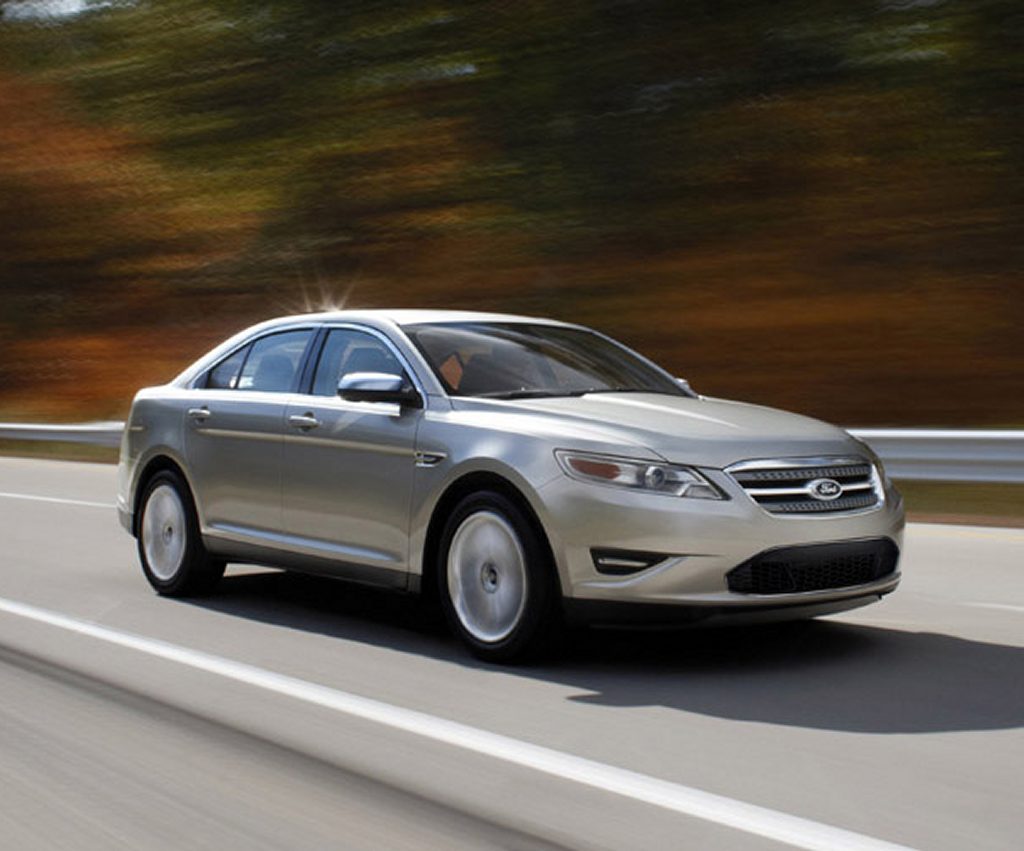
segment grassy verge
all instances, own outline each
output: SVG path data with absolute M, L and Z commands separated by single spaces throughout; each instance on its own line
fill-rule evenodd
M 81 461 L 107 463 L 116 463 L 118 459 L 118 448 L 52 441 L 0 440 L 0 456 L 8 456 L 70 461 Z
M 914 521 L 960 523 L 983 525 L 1024 526 L 1024 485 L 897 481 L 897 486 L 904 496 L 909 519 Z

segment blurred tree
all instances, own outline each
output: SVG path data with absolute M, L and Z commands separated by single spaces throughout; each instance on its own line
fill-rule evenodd
M 0 322 L 30 315 L 59 325 L 80 314 L 85 294 L 103 293 L 102 322 L 128 327 L 125 306 L 162 305 L 146 323 L 184 316 L 196 324 L 190 347 L 252 317 L 295 307 L 311 288 L 369 303 L 449 304 L 554 313 L 606 326 L 706 386 L 849 421 L 1020 422 L 1024 416 L 1018 336 L 1024 305 L 1017 279 L 1022 259 L 1022 105 L 1024 16 L 1012 0 L 687 0 L 565 0 L 397 2 L 378 0 L 130 0 L 54 5 L 0 2 L 0 182 Z M 928 379 L 939 375 L 947 392 L 937 395 Z

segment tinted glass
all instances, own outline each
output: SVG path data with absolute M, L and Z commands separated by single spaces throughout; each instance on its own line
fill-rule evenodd
M 245 346 L 230 355 L 212 368 L 208 374 L 205 386 L 211 389 L 236 389 L 238 374 L 250 347 Z
M 273 392 L 287 392 L 291 390 L 301 363 L 303 354 L 313 332 L 309 330 L 281 332 L 262 338 L 252 344 L 236 385 L 237 389 Z
M 557 326 L 522 323 L 453 323 L 412 325 L 404 329 L 423 354 L 448 392 L 454 395 L 505 398 L 537 396 L 567 396 L 598 392 L 649 392 L 682 396 L 688 395 L 675 381 L 619 345 L 587 330 Z
M 349 329 L 334 329 L 329 332 L 320 356 L 314 380 L 313 393 L 317 395 L 336 396 L 340 378 L 347 374 L 357 372 L 374 372 L 405 376 L 405 370 L 387 345 L 371 334 Z

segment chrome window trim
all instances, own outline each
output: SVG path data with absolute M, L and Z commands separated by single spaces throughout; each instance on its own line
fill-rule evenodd
M 380 340 L 396 358 L 408 376 L 426 406 L 428 397 L 419 375 L 412 367 L 404 352 L 384 332 L 370 326 L 350 321 L 334 323 L 324 323 L 321 327 L 325 330 L 324 345 L 327 335 L 333 330 L 349 330 L 366 333 Z M 315 384 L 316 372 L 319 366 L 319 359 L 322 354 L 322 348 L 317 354 L 317 363 L 313 365 L 313 370 L 311 376 L 311 386 Z M 336 395 L 332 397 L 315 395 L 311 393 L 300 393 L 304 397 L 320 399 L 340 398 Z
M 239 351 L 267 337 L 282 333 L 297 331 L 308 330 L 314 333 L 321 327 L 317 324 L 301 323 L 294 325 L 285 325 L 267 329 L 263 329 L 242 341 L 228 351 L 220 354 L 215 360 L 202 366 L 192 377 L 188 378 L 185 384 L 185 389 L 203 391 L 224 391 L 233 393 L 244 392 L 251 392 L 232 388 L 212 388 L 196 386 L 201 379 L 226 360 L 233 356 Z M 292 391 L 250 391 L 254 392 L 282 392 L 286 395 Z M 300 364 L 300 374 L 302 365 Z M 244 369 L 244 363 L 241 368 Z

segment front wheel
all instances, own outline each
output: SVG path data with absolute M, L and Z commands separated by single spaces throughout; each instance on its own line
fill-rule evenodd
M 225 563 L 210 557 L 201 540 L 194 504 L 188 486 L 176 472 L 160 471 L 148 482 L 141 503 L 141 514 L 138 529 L 138 552 L 146 578 L 157 592 L 166 596 L 186 596 L 202 594 L 211 590 L 224 573 Z
M 509 661 L 539 652 L 548 642 L 557 624 L 557 579 L 546 547 L 521 509 L 505 496 L 494 492 L 481 492 L 466 497 L 457 505 L 446 525 L 442 540 L 438 577 L 441 603 L 450 626 L 477 656 L 488 661 Z

